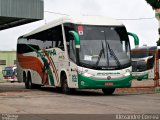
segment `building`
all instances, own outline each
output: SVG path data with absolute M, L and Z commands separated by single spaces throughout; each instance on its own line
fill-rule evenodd
M 32 22 L 39 21 L 37 20 L 42 20 L 44 16 L 44 1 L 42 0 L 0 0 L 0 30 L 8 29 L 9 28 L 14 27 L 25 24 Z M 14 65 L 16 62 L 16 51 L 0 51 L 0 81 L 2 78 L 2 70 L 4 66 Z M 4 42 L 6 41 L 2 41 L 0 42 Z
M 13 27 L 21 25 L 28 23 L 33 22 L 40 20 L 42 20 L 44 16 L 44 1 L 42 0 L 0 0 L 0 30 L 2 30 Z
M 0 51 L 0 80 L 4 79 L 3 78 L 2 73 L 3 68 L 6 66 L 11 66 L 16 64 L 16 51 Z

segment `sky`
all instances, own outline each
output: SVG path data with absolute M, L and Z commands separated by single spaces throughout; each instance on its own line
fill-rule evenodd
M 156 45 L 156 41 L 158 40 L 158 22 L 156 18 L 155 17 L 155 13 L 154 11 L 149 4 L 147 4 L 145 0 L 44 0 L 44 20 L 39 21 L 37 22 L 31 23 L 17 27 L 12 28 L 0 31 L 0 50 L 16 50 L 17 38 L 22 35 L 27 33 L 51 21 L 61 17 L 66 16 L 63 14 L 71 15 L 69 16 L 76 15 L 82 16 L 80 15 L 104 16 L 114 18 L 119 20 L 125 25 L 128 32 L 132 32 L 138 35 L 138 36 L 140 40 L 140 46 L 144 45 L 151 46 Z M 134 44 L 133 39 L 131 39 L 131 48 L 135 48 Z M 140 19 L 142 18 L 152 18 L 150 19 Z M 59 14 L 54 14 L 56 13 L 61 13 Z

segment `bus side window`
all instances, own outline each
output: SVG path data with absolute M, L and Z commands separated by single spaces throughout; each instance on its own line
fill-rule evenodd
M 75 30 L 74 25 L 70 23 L 66 23 L 64 24 L 65 36 L 67 45 L 68 53 L 68 54 L 70 58 L 73 62 L 76 62 L 76 57 L 75 42 L 73 36 L 68 32 L 74 30 Z
M 76 56 L 75 43 L 74 39 L 71 39 L 69 43 L 69 53 L 70 59 L 74 61 L 75 63 L 76 61 Z
M 57 47 L 64 51 L 64 46 L 62 32 L 62 28 L 60 24 L 58 27 L 57 25 L 54 29 L 53 27 L 53 41 L 55 41 L 55 47 Z
M 63 41 L 57 41 L 58 45 L 57 47 L 64 51 L 64 46 Z

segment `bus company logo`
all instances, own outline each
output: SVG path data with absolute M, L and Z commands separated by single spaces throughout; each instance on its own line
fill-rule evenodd
M 111 76 L 107 76 L 107 80 L 111 80 Z
M 118 72 L 109 72 L 103 73 L 105 72 L 101 73 L 97 73 L 98 76 L 105 76 L 112 75 L 121 74 Z
M 45 51 L 45 50 L 40 52 L 40 54 L 37 54 L 37 57 L 41 57 L 41 56 L 45 57 L 46 54 L 50 56 L 55 56 L 56 54 L 56 50 L 54 49 L 52 50 Z
M 62 60 L 66 59 L 65 58 L 63 54 L 64 53 L 60 53 L 59 55 L 59 59 Z
M 77 75 L 72 75 L 72 80 L 73 82 L 77 82 L 77 78 L 78 80 Z
M 54 49 L 52 50 L 50 50 L 46 51 L 49 56 L 53 56 L 56 55 L 56 50 Z

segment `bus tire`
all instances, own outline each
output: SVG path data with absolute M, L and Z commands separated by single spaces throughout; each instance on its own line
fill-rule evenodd
M 66 73 L 64 71 L 60 73 L 62 74 L 60 75 L 61 77 L 60 76 L 61 84 L 61 89 L 62 93 L 67 94 L 72 94 L 76 91 L 75 90 L 74 88 L 69 88 L 68 86 Z
M 102 92 L 106 95 L 112 95 L 114 93 L 115 89 L 116 88 L 106 88 L 101 90 L 103 91 Z
M 23 73 L 23 81 L 25 84 L 25 88 L 28 89 L 28 85 L 26 73 L 24 71 Z
M 67 79 L 65 78 L 66 79 L 62 80 L 62 92 L 66 94 L 70 94 L 70 88 L 69 88 L 67 83 Z
M 142 81 L 142 79 L 137 79 L 137 81 Z
M 27 78 L 25 84 L 26 89 L 34 89 L 35 87 L 36 86 L 32 83 L 32 79 L 30 73 L 28 73 Z

